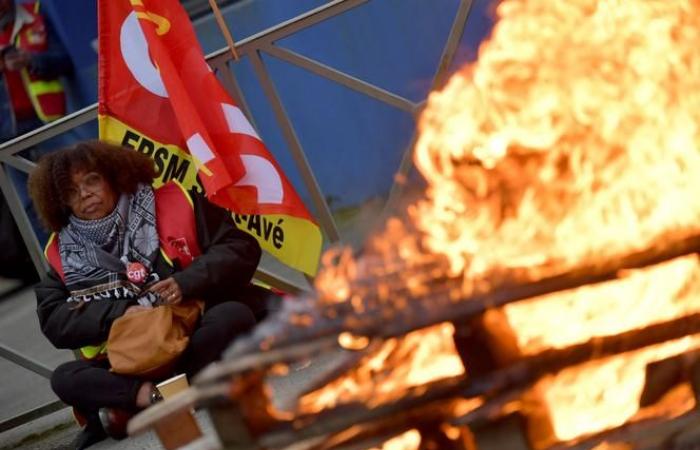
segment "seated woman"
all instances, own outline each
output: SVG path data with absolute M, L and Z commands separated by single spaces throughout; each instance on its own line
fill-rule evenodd
M 93 140 L 42 157 L 29 182 L 30 193 L 45 226 L 56 234 L 47 251 L 52 268 L 46 278 L 35 287 L 41 330 L 55 347 L 65 349 L 82 349 L 83 359 L 61 364 L 53 373 L 51 384 L 57 396 L 86 419 L 86 427 L 76 439 L 75 448 L 84 448 L 115 432 L 115 411 L 134 412 L 146 407 L 158 397 L 153 381 L 112 373 L 102 345 L 107 339 L 112 324 L 118 317 L 151 307 L 152 302 L 178 303 L 197 298 L 204 301 L 204 312 L 176 366 L 176 372 L 192 375 L 219 357 L 231 341 L 254 326 L 255 320 L 250 308 L 239 302 L 257 267 L 261 254 L 257 241 L 235 227 L 228 212 L 211 204 L 199 195 L 189 195 L 177 185 L 169 184 L 155 190 L 150 186 L 156 175 L 153 161 L 141 153 Z M 159 193 L 174 188 L 186 201 L 177 203 Z M 181 260 L 168 258 L 166 248 L 180 252 Z

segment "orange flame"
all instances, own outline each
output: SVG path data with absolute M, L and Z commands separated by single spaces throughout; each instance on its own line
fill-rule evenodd
M 431 250 L 449 257 L 453 271 L 474 278 L 494 267 L 555 267 L 559 269 L 603 256 L 644 248 L 663 231 L 697 226 L 700 207 L 697 171 L 700 166 L 698 123 L 700 118 L 700 52 L 695 44 L 700 36 L 700 2 L 581 0 L 564 2 L 507 0 L 498 7 L 499 20 L 492 37 L 480 50 L 478 63 L 460 70 L 443 91 L 432 94 L 420 123 L 421 134 L 416 147 L 415 162 L 430 184 L 427 201 L 420 202 L 415 216 Z
M 447 257 L 450 274 L 462 276 L 465 295 L 517 274 L 532 279 L 645 248 L 673 234 L 698 232 L 700 223 L 700 20 L 700 0 L 503 0 L 497 8 L 498 21 L 491 37 L 480 49 L 478 62 L 459 71 L 441 92 L 432 93 L 419 123 L 420 133 L 415 150 L 415 163 L 429 184 L 425 197 L 407 210 L 420 233 L 411 234 L 393 221 L 373 243 L 374 255 L 391 267 L 429 261 L 436 255 Z M 622 332 L 700 310 L 700 271 L 697 257 L 691 256 L 632 273 L 626 278 L 508 306 L 505 310 L 523 354 L 532 354 L 550 347 L 564 347 L 594 337 Z M 691 337 L 567 370 L 539 382 L 557 439 L 565 440 L 617 426 L 635 415 L 647 363 L 700 346 L 698 338 Z M 319 287 L 325 300 L 360 299 L 352 283 L 377 267 L 345 257 L 343 269 L 322 275 Z M 430 286 L 407 270 L 407 284 L 413 292 L 428 291 Z M 379 283 L 380 298 L 392 301 L 386 284 Z M 379 364 L 392 364 L 386 357 Z
M 415 217 L 428 248 L 449 258 L 452 272 L 464 274 L 467 289 L 499 270 L 527 268 L 530 278 L 646 247 L 670 232 L 697 230 L 700 220 L 700 88 L 700 1 L 582 0 L 561 2 L 505 0 L 498 7 L 499 20 L 489 41 L 481 47 L 478 63 L 460 70 L 442 92 L 434 93 L 420 123 L 421 135 L 416 147 L 416 163 L 430 184 L 426 199 L 417 205 Z M 623 280 L 505 307 L 523 353 L 534 353 L 548 347 L 562 347 L 597 336 L 621 332 L 699 310 L 698 258 L 688 257 L 637 273 Z M 635 414 L 646 363 L 698 346 L 698 340 L 690 338 L 623 357 L 566 371 L 547 381 L 546 396 L 557 438 L 566 439 L 620 425 Z
M 374 448 L 370 450 L 416 450 L 419 448 L 421 441 L 421 435 L 417 430 L 412 429 L 387 441 L 379 448 Z
M 623 443 L 611 443 L 605 442 L 603 443 L 598 445 L 593 448 L 592 450 L 632 450 L 633 448 L 631 445 Z
M 410 333 L 401 339 L 390 339 L 385 342 L 375 351 L 369 353 L 353 372 L 301 398 L 299 405 L 301 411 L 312 413 L 353 401 L 361 402 L 371 407 L 401 397 L 406 389 L 439 379 L 464 374 L 464 367 L 456 352 L 452 338 L 454 327 L 448 323 Z

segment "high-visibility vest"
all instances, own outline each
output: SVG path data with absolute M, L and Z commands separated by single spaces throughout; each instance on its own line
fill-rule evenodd
M 57 78 L 42 78 L 31 73 L 28 69 L 24 68 L 20 72 L 24 87 L 32 103 L 34 111 L 39 119 L 45 123 L 55 120 L 66 114 L 66 99 L 65 92 L 62 82 Z M 28 51 L 30 53 L 40 53 L 48 49 L 48 37 L 44 19 L 38 12 L 38 2 L 28 4 L 18 5 L 17 8 L 21 8 L 31 17 L 31 21 L 25 21 L 14 37 L 14 44 L 16 48 Z M 0 48 L 10 44 L 9 40 L 13 36 L 1 36 L 0 41 Z
M 172 267 L 175 260 L 183 268 L 187 267 L 201 252 L 197 237 L 197 231 L 193 203 L 189 195 L 181 185 L 174 181 L 170 181 L 159 188 L 154 190 L 156 210 L 156 226 L 159 237 L 161 254 Z M 59 251 L 58 234 L 52 233 L 45 249 L 45 255 L 50 265 L 59 275 L 63 281 L 65 279 Z M 94 346 L 87 346 L 80 349 L 81 355 L 87 359 L 92 359 L 106 353 L 106 343 Z

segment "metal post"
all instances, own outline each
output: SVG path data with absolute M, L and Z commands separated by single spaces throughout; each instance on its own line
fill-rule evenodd
M 255 129 L 259 132 L 259 129 L 256 124 L 254 118 L 237 81 L 233 74 L 233 70 L 229 67 L 229 63 L 223 61 L 218 64 L 213 66 L 216 72 L 221 78 L 222 85 L 231 96 L 244 113 L 246 117 L 253 127 Z
M 4 155 L 14 154 L 23 150 L 34 146 L 51 138 L 64 133 L 97 118 L 97 113 L 98 105 L 96 103 L 70 114 L 20 136 L 0 144 L 0 152 Z
M 30 160 L 16 154 L 12 155 L 8 155 L 0 152 L 0 162 L 4 163 L 9 166 L 11 166 L 21 171 L 26 173 L 30 173 L 34 168 L 36 164 Z
M 47 379 L 51 378 L 53 370 L 37 361 L 28 357 L 22 355 L 1 343 L 0 344 L 0 357 L 12 362 L 41 376 Z
M 453 60 L 464 32 L 469 15 L 473 4 L 473 0 L 461 0 L 461 1 L 445 46 L 432 85 L 432 90 L 440 89 L 446 81 L 449 74 L 448 72 Z
M 260 265 L 255 272 L 254 279 L 259 281 L 283 292 L 295 295 L 308 290 L 308 286 L 303 286 L 291 279 L 285 277 L 278 273 L 273 273 L 268 269 Z
M 309 164 L 300 142 L 273 83 L 258 51 L 249 56 L 250 57 L 253 68 L 273 109 L 278 122 L 297 166 L 301 174 L 307 189 L 311 195 L 321 227 L 332 243 L 339 240 L 339 233 L 333 217 L 312 170 Z
M 365 81 L 344 73 L 312 59 L 287 49 L 286 49 L 271 44 L 262 46 L 262 50 L 273 56 L 309 71 L 313 73 L 387 104 L 410 113 L 413 115 L 418 105 L 411 101 Z
M 59 400 L 57 400 L 43 405 L 21 414 L 8 419 L 0 423 L 0 433 L 22 425 L 67 407 L 64 403 Z
M 473 0 L 461 0 L 458 10 L 456 15 L 431 86 L 431 91 L 442 88 L 449 74 L 449 69 L 452 63 L 465 29 L 466 25 L 473 2 Z M 399 168 L 396 173 L 394 185 L 393 184 L 382 215 L 385 216 L 394 207 L 403 190 L 403 184 L 410 170 L 413 166 L 413 152 L 417 139 L 417 134 L 415 131 L 404 153 Z M 416 108 L 415 115 L 418 116 L 422 108 L 423 102 Z
M 40 244 L 33 230 L 33 228 L 15 188 L 6 171 L 8 169 L 0 162 L 0 189 L 9 207 L 13 217 L 17 225 L 38 274 L 43 278 L 48 270 L 48 266 L 43 256 Z
M 239 55 L 254 54 L 264 42 L 271 43 L 289 36 L 297 32 L 324 21 L 330 18 L 338 16 L 348 11 L 369 1 L 370 0 L 333 0 L 315 9 L 270 28 L 248 38 L 239 41 L 235 47 Z M 228 48 L 223 48 L 206 56 L 208 61 L 215 64 L 219 62 L 219 60 L 228 61 L 232 59 Z

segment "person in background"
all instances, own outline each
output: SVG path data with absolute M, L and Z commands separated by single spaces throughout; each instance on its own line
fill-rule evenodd
M 55 36 L 47 19 L 39 13 L 38 3 L 29 3 L 16 6 L 13 0 L 0 0 L 0 87 L 0 140 L 4 141 L 25 133 L 43 124 L 48 123 L 65 115 L 66 109 L 66 100 L 64 88 L 59 77 L 71 74 L 72 68 L 71 61 L 57 36 Z
M 261 250 L 256 240 L 234 226 L 230 213 L 210 203 L 202 196 L 188 193 L 173 181 L 157 189 L 151 187 L 155 174 L 154 161 L 144 154 L 98 141 L 89 141 L 42 157 L 30 178 L 29 189 L 38 211 L 47 228 L 56 233 L 46 248 L 51 271 L 35 288 L 39 321 L 43 333 L 56 348 L 80 350 L 83 359 L 65 363 L 56 368 L 51 379 L 52 388 L 62 401 L 74 407 L 88 423 L 76 440 L 73 448 L 84 448 L 105 438 L 125 436 L 125 418 L 157 399 L 153 381 L 112 373 L 104 345 L 114 321 L 118 318 L 164 302 L 174 304 L 198 299 L 204 301 L 204 312 L 174 370 L 191 376 L 219 357 L 233 339 L 251 329 L 256 323 L 253 312 L 245 304 L 248 287 L 261 257 Z
M 71 60 L 55 34 L 46 17 L 39 13 L 38 2 L 15 5 L 14 0 L 0 0 L 0 143 L 16 137 L 63 116 L 66 111 L 66 97 L 60 77 L 69 75 L 72 71 Z M 37 275 L 4 197 L 0 196 L 0 230 L 3 252 L 0 258 L 0 276 L 22 279 L 26 283 L 34 283 Z M 11 167 L 10 176 L 18 192 L 22 205 L 30 218 L 40 242 L 45 242 L 47 236 L 43 233 L 26 189 L 27 175 Z M 33 147 L 22 154 L 30 159 L 36 159 L 41 152 Z

